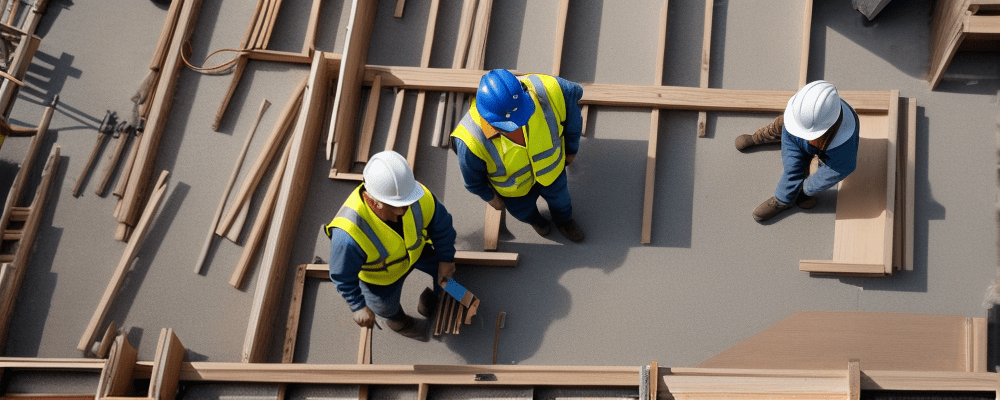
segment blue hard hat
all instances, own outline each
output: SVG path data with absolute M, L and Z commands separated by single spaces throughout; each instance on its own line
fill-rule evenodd
M 503 131 L 511 132 L 526 124 L 534 112 L 534 103 L 531 97 L 523 87 L 518 79 L 509 71 L 502 69 L 496 69 L 488 72 L 482 77 L 477 93 L 476 102 L 479 113 L 491 125 Z

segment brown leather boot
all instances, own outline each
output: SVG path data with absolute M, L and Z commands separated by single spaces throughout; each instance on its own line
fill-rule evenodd
M 737 150 L 744 152 L 753 147 L 765 144 L 780 143 L 783 124 L 783 115 L 780 115 L 770 123 L 756 130 L 752 135 L 744 134 L 738 136 L 735 141 L 735 146 Z
M 418 307 L 417 310 L 419 314 L 427 318 L 431 318 L 435 311 L 439 300 L 438 296 L 431 288 L 425 288 L 419 297 Z
M 408 315 L 404 315 L 403 321 L 398 321 L 388 320 L 387 323 L 392 330 L 406 337 L 422 341 L 427 341 L 427 324 L 420 322 L 424 321 L 418 321 Z
M 779 201 L 773 196 L 766 200 L 753 210 L 752 214 L 754 219 L 758 222 L 762 222 L 774 217 L 782 212 L 791 208 L 791 204 L 786 204 Z
M 573 242 L 577 242 L 578 243 L 583 241 L 585 237 L 583 232 L 575 221 L 571 219 L 570 221 L 563 223 L 556 223 L 559 230 L 563 235 L 565 237 Z

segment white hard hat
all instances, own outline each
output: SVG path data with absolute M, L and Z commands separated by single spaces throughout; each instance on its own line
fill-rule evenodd
M 424 194 L 424 188 L 415 181 L 413 173 L 405 159 L 399 154 L 393 151 L 383 151 L 372 156 L 365 167 L 363 173 L 366 189 L 370 196 L 379 201 L 395 207 L 406 207 L 419 200 Z
M 823 135 L 840 117 L 841 109 L 841 99 L 835 86 L 823 80 L 817 80 L 806 85 L 790 98 L 784 112 L 784 127 L 791 134 L 806 140 L 813 140 Z

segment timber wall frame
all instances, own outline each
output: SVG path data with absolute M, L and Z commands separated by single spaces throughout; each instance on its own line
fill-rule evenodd
M 557 386 L 577 389 L 601 387 L 633 388 L 643 400 L 679 398 L 690 399 L 731 398 L 783 398 L 858 399 L 862 391 L 946 391 L 952 393 L 997 392 L 999 374 L 988 372 L 928 372 L 865 370 L 858 360 L 844 360 L 844 369 L 822 370 L 780 370 L 659 367 L 655 362 L 647 366 L 622 366 L 600 367 L 578 366 L 475 365 L 269 364 L 259 364 L 180 361 L 184 348 L 170 329 L 163 329 L 155 361 L 136 361 L 134 349 L 120 336 L 109 360 L 22 358 L 0 358 L 0 368 L 6 373 L 21 371 L 68 371 L 100 373 L 103 378 L 94 393 L 100 396 L 130 396 L 132 381 L 150 379 L 152 383 L 147 398 L 175 398 L 171 388 L 176 388 L 179 382 L 205 382 L 352 385 L 410 385 L 425 399 L 430 386 L 468 387 L 494 387 L 517 386 L 542 387 Z
M 937 0 L 932 17 L 930 37 L 930 60 L 927 80 L 932 91 L 938 85 L 956 52 L 964 45 L 976 46 L 975 42 L 1000 41 L 1000 15 L 995 15 L 1000 8 L 1000 1 L 994 0 Z M 978 14 L 986 10 L 991 11 L 991 15 Z

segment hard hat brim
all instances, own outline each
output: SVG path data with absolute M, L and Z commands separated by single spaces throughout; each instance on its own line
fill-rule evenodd
M 403 198 L 392 199 L 380 198 L 382 196 L 375 196 L 373 193 L 369 192 L 370 195 L 379 201 L 394 207 L 407 207 L 418 201 L 424 194 L 423 186 L 418 183 L 414 185 L 413 191 Z
M 840 113 L 838 114 L 838 118 L 834 118 L 826 123 L 807 128 L 797 123 L 797 122 L 790 107 L 785 108 L 783 121 L 785 130 L 790 134 L 805 140 L 813 140 L 818 138 L 824 134 L 836 121 L 839 117 L 845 113 L 843 101 L 841 101 Z

